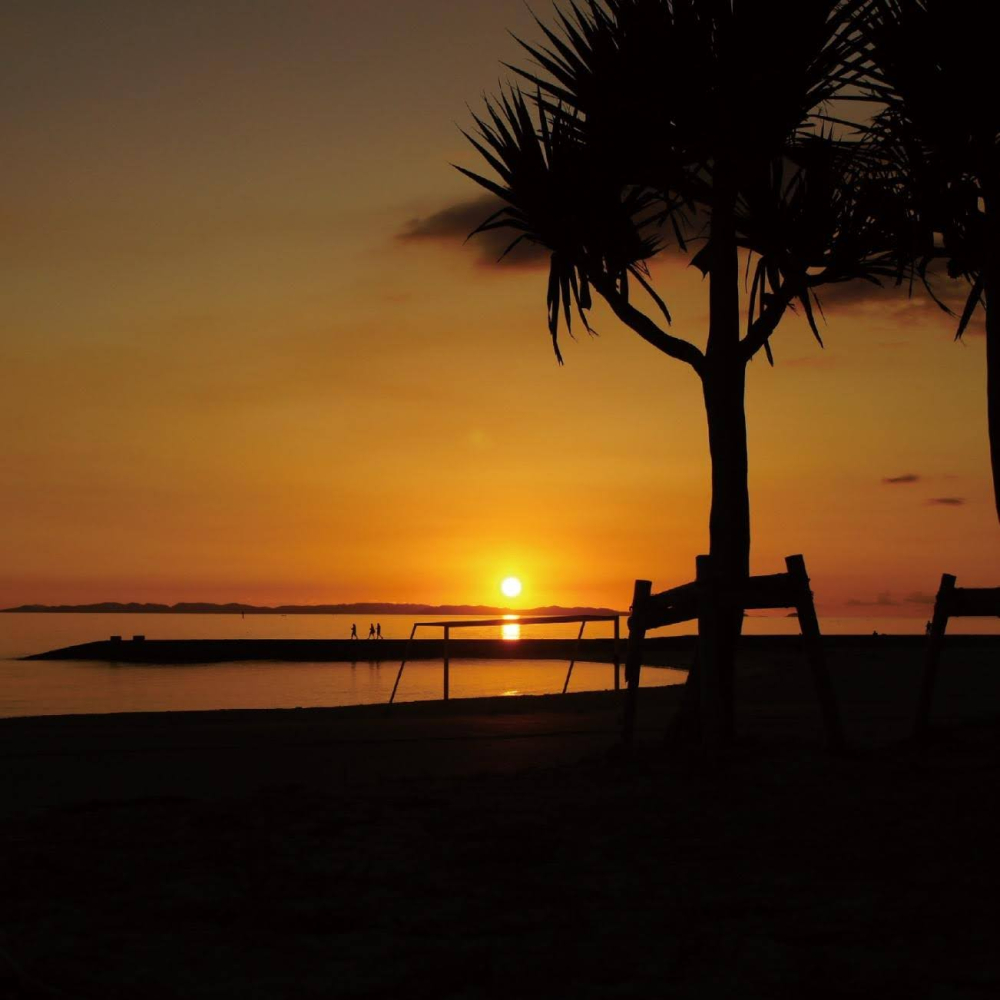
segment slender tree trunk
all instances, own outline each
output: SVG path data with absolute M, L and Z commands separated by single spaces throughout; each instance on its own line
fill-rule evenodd
M 987 414 L 995 508 L 1000 521 L 1000 204 L 996 192 L 989 190 L 984 200 L 986 215 L 986 251 L 983 270 L 986 313 Z
M 715 372 L 707 371 L 703 382 L 712 466 L 712 499 L 710 519 L 710 552 L 713 570 L 723 582 L 733 584 L 749 575 L 750 521 L 747 442 L 745 412 L 745 367 L 738 359 Z M 719 616 L 720 635 L 716 637 L 724 733 L 731 738 L 735 728 L 735 661 L 736 647 L 742 626 L 742 609 L 733 609 L 730 614 Z
M 750 512 L 748 482 L 748 456 L 745 411 L 745 366 L 739 358 L 732 358 L 727 363 L 707 368 L 702 377 L 712 469 L 712 494 L 709 527 L 709 548 L 713 569 L 723 581 L 737 581 L 749 575 L 750 535 Z M 731 615 L 719 617 L 720 634 L 716 638 L 724 732 L 731 738 L 735 728 L 735 652 L 742 625 L 742 612 L 741 608 Z M 679 715 L 667 734 L 668 740 L 687 742 L 699 739 L 702 731 L 699 666 L 696 662 L 688 676 Z
M 712 495 L 709 531 L 713 570 L 724 581 L 736 582 L 749 574 L 750 530 L 747 441 L 745 413 L 745 364 L 740 354 L 740 318 L 738 258 L 735 234 L 735 189 L 725 163 L 719 163 L 716 170 L 711 235 L 714 251 L 710 273 L 710 328 L 702 377 L 712 468 Z M 742 626 L 742 612 L 719 618 L 720 634 L 716 639 L 725 731 L 731 736 L 734 726 L 734 661 L 736 645 Z M 679 719 L 673 735 L 692 739 L 700 734 L 700 680 L 696 664 L 689 674 Z
M 710 518 L 710 553 L 717 572 L 730 579 L 738 579 L 749 575 L 750 537 L 750 516 L 748 482 L 748 459 L 745 408 L 745 365 L 737 358 L 735 363 L 726 364 L 717 371 L 706 371 L 703 384 L 712 466 L 712 500 Z

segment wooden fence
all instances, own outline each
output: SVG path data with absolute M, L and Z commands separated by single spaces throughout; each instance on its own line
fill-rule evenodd
M 645 633 L 652 629 L 693 620 L 698 622 L 697 658 L 700 682 L 703 740 L 710 753 L 719 753 L 725 740 L 726 731 L 717 646 L 721 622 L 729 615 L 752 609 L 794 608 L 797 612 L 808 664 L 811 669 L 823 717 L 828 745 L 835 751 L 843 750 L 845 743 L 839 712 L 822 647 L 819 626 L 803 556 L 794 554 L 785 559 L 787 572 L 773 575 L 753 576 L 737 581 L 727 581 L 715 573 L 709 556 L 697 556 L 695 581 L 653 595 L 651 581 L 637 579 L 634 589 L 625 668 L 627 689 L 623 725 L 623 738 L 626 744 L 632 743 Z
M 923 741 L 929 732 L 931 707 L 944 638 L 949 618 L 954 617 L 985 617 L 1000 616 L 1000 588 L 956 588 L 956 576 L 947 573 L 942 575 L 941 582 L 935 601 L 934 612 L 929 631 L 924 667 L 914 732 L 916 739 Z

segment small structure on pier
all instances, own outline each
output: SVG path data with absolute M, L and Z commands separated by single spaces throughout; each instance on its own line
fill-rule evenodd
M 613 657 L 614 673 L 614 690 L 620 690 L 620 628 L 618 615 L 578 615 L 493 618 L 489 619 L 428 622 L 418 622 L 413 625 L 395 681 L 389 701 L 392 704 L 418 628 L 443 628 L 443 700 L 449 700 L 450 669 L 449 644 L 451 630 L 459 628 L 502 626 L 514 624 L 520 626 L 529 625 L 581 623 L 564 683 L 562 693 L 566 693 L 577 657 L 586 622 L 613 621 L 614 649 Z

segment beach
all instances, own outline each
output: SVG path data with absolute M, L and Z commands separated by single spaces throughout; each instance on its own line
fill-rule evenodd
M 0 720 L 4 774 L 2 868 L 5 903 L 0 995 L 105 997 L 514 996 L 732 996 L 982 995 L 1000 985 L 1000 964 L 991 939 L 998 885 L 990 863 L 998 833 L 995 791 L 1000 772 L 998 647 L 994 638 L 947 649 L 935 698 L 935 737 L 923 750 L 908 743 L 920 660 L 873 640 L 861 648 L 829 656 L 852 750 L 844 757 L 827 754 L 807 670 L 795 651 L 742 656 L 738 692 L 738 739 L 726 760 L 709 764 L 696 749 L 665 749 L 661 738 L 680 689 L 641 690 L 635 753 L 615 751 L 622 701 L 614 692 L 347 708 L 31 718 Z

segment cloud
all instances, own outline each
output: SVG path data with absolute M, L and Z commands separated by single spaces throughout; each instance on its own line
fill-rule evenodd
M 955 314 L 949 317 L 928 293 L 921 282 L 896 284 L 890 279 L 878 285 L 862 279 L 820 286 L 815 290 L 827 318 L 836 316 L 838 312 L 876 308 L 882 316 L 897 318 L 921 316 L 935 316 L 957 328 L 958 319 L 964 308 L 971 287 L 964 279 L 950 279 L 943 270 L 932 269 L 928 279 L 935 296 Z M 968 328 L 968 333 L 984 333 L 982 310 L 978 310 Z M 894 347 L 899 344 L 879 344 Z
M 776 364 L 780 364 L 795 367 L 824 368 L 823 369 L 836 367 L 837 363 L 837 358 L 829 354 L 817 354 L 803 357 L 799 357 L 788 359 L 781 358 L 775 349 Z
M 402 242 L 430 241 L 446 247 L 459 248 L 468 238 L 469 246 L 477 253 L 477 264 L 493 266 L 519 234 L 515 229 L 503 228 L 480 233 L 469 239 L 471 233 L 485 220 L 504 207 L 505 203 L 490 194 L 456 202 L 430 215 L 409 219 L 395 237 Z M 503 263 L 528 268 L 548 267 L 550 250 L 525 240 L 503 259 Z M 655 234 L 663 239 L 663 248 L 657 259 L 667 256 L 687 258 L 687 253 L 681 250 L 671 236 L 659 231 Z M 698 240 L 691 239 L 689 248 L 699 246 Z
M 853 598 L 846 602 L 846 606 L 859 607 L 895 607 L 900 603 L 892 599 L 890 592 L 885 591 L 878 594 L 874 601 L 870 601 Z
M 494 197 L 487 195 L 455 203 L 427 216 L 413 218 L 407 222 L 396 237 L 403 242 L 428 241 L 452 247 L 460 247 L 476 227 L 501 208 L 504 204 Z M 475 251 L 479 265 L 494 264 L 518 234 L 513 230 L 505 228 L 478 234 L 468 242 Z M 542 267 L 548 264 L 549 250 L 524 240 L 504 259 L 504 263 L 524 267 Z
M 903 484 L 911 484 L 919 481 L 921 477 L 918 474 L 909 473 L 893 477 L 884 477 L 881 482 L 888 485 Z
M 965 504 L 966 502 L 965 498 L 957 497 L 940 497 L 928 499 L 927 504 L 931 505 L 954 506 L 960 506 Z

